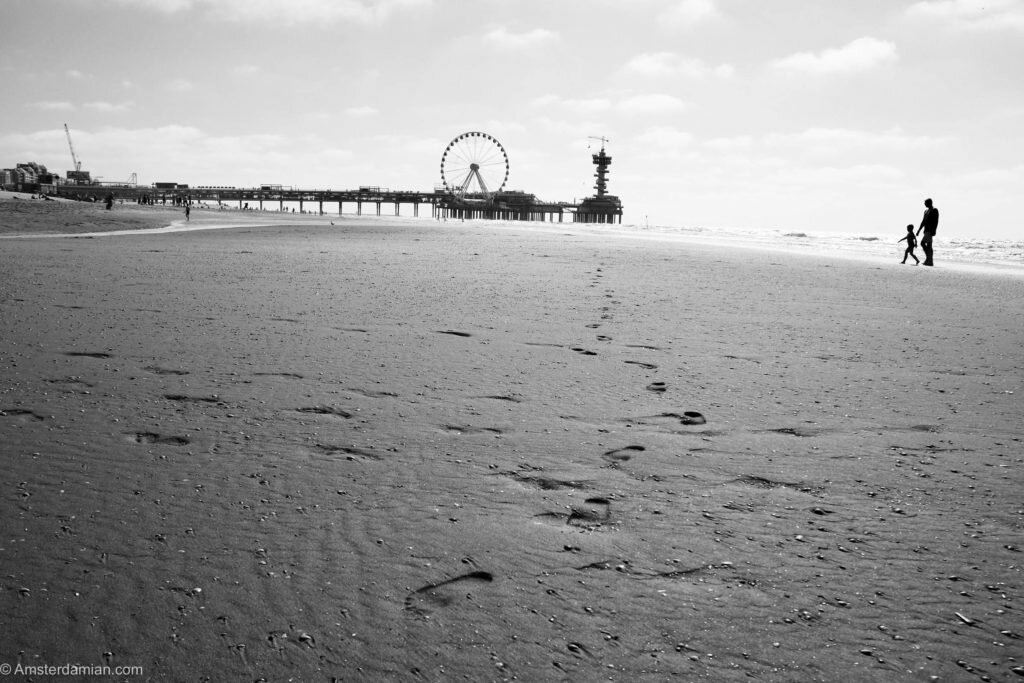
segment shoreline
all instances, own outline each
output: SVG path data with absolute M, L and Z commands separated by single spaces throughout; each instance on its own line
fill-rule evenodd
M 156 206 L 125 205 L 105 213 L 99 205 L 83 205 L 79 202 L 68 202 L 72 211 L 79 205 L 118 225 L 117 229 L 74 232 L 29 232 L 4 234 L 0 224 L 0 239 L 67 238 L 102 238 L 120 235 L 154 235 L 208 230 L 265 227 L 313 227 L 332 224 L 341 229 L 362 221 L 378 225 L 438 226 L 471 225 L 498 230 L 518 230 L 528 233 L 575 233 L 623 239 L 672 244 L 676 243 L 794 255 L 828 260 L 839 259 L 878 265 L 899 265 L 895 247 L 892 257 L 841 249 L 822 244 L 772 244 L 773 234 L 752 232 L 749 240 L 738 234 L 722 235 L 704 232 L 634 229 L 608 225 L 590 224 L 479 220 L 440 222 L 433 219 L 396 216 L 323 215 L 244 211 L 232 209 L 193 209 L 191 222 L 184 221 L 181 209 Z M 1024 266 L 995 261 L 966 260 L 944 255 L 939 241 L 937 252 L 938 264 L 935 269 L 963 273 L 1024 278 Z M 120 225 L 125 214 L 143 226 Z

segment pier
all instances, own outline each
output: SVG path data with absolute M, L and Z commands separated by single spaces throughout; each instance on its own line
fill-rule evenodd
M 545 202 L 526 192 L 504 190 L 510 167 L 505 149 L 497 139 L 483 132 L 472 131 L 456 136 L 441 155 L 441 183 L 431 191 L 393 190 L 376 186 L 361 186 L 355 190 L 306 190 L 268 183 L 251 188 L 217 186 L 194 186 L 173 182 L 159 182 L 144 188 L 133 183 L 117 184 L 94 182 L 87 171 L 82 171 L 72 148 L 76 171 L 68 173 L 68 183 L 39 186 L 44 193 L 88 201 L 125 200 L 143 203 L 180 206 L 200 203 L 254 211 L 285 210 L 285 204 L 297 205 L 300 212 L 324 215 L 328 211 L 343 215 L 347 204 L 360 217 L 365 209 L 381 217 L 385 206 L 393 207 L 394 216 L 400 216 L 404 207 L 419 218 L 421 207 L 430 207 L 432 217 L 439 220 L 460 219 L 593 223 L 621 223 L 623 210 L 620 198 L 607 193 L 607 174 L 612 158 L 605 153 L 606 138 L 600 136 L 601 150 L 591 158 L 596 168 L 596 195 L 574 202 Z
M 522 192 L 499 192 L 488 195 L 457 195 L 443 190 L 424 191 L 394 190 L 377 187 L 361 187 L 355 190 L 311 190 L 276 188 L 190 187 L 173 183 L 156 183 L 153 187 L 134 186 L 64 185 L 53 187 L 51 194 L 75 199 L 101 201 L 111 192 L 117 200 L 137 202 L 144 199 L 149 203 L 165 205 L 183 205 L 189 202 L 223 205 L 233 209 L 263 211 L 271 210 L 284 211 L 286 203 L 298 206 L 299 211 L 319 214 L 356 215 L 404 215 L 420 216 L 421 209 L 429 207 L 431 217 L 439 219 L 480 219 L 522 221 L 608 223 L 621 223 L 622 211 L 621 205 L 606 202 L 595 210 L 592 199 L 579 202 L 541 202 L 534 195 Z

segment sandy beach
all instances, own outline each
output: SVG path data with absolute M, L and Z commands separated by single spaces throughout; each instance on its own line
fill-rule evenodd
M 1024 675 L 1022 439 L 1024 280 L 993 274 L 870 263 L 610 235 L 577 226 L 261 214 L 193 210 L 189 227 L 243 227 L 157 234 L 0 239 L 0 455 L 7 477 L 0 500 L 1 664 L 142 667 L 128 681 L 598 681 L 1013 681 Z M 154 227 L 184 219 L 172 208 L 0 202 L 0 234 L 85 233 Z

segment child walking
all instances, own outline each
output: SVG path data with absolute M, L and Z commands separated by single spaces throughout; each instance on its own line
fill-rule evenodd
M 914 232 L 914 227 L 912 224 L 907 226 L 907 235 L 899 240 L 898 243 L 907 240 L 907 247 L 904 253 L 903 259 L 900 263 L 905 264 L 908 256 L 912 257 L 916 265 L 920 264 L 919 260 L 914 253 L 914 250 L 917 245 L 917 241 Z

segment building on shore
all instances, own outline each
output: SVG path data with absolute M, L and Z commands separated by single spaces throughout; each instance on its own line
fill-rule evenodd
M 0 169 L 0 188 L 8 191 L 32 193 L 52 191 L 55 186 L 63 184 L 63 180 L 59 175 L 49 172 L 45 165 L 34 162 L 18 163 L 14 168 L 6 169 Z

